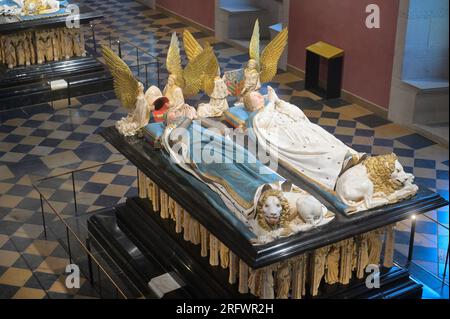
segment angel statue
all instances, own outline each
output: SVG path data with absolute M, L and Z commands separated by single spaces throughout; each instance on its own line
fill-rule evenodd
M 133 136 L 143 127 L 148 124 L 151 109 L 146 99 L 144 92 L 144 85 L 133 76 L 132 72 L 126 63 L 109 48 L 106 46 L 102 46 L 103 57 L 113 77 L 114 83 L 114 90 L 117 97 L 121 103 L 129 112 L 128 116 L 123 118 L 116 123 L 116 127 L 120 133 L 125 136 Z M 150 90 L 154 90 L 153 86 Z
M 163 95 L 168 98 L 169 102 L 169 108 L 177 107 L 184 104 L 185 102 L 183 92 L 181 88 L 177 85 L 177 76 L 173 74 L 172 74 L 168 76 L 168 81 L 163 91 Z
M 199 104 L 197 111 L 200 117 L 219 117 L 223 115 L 223 114 L 229 107 L 227 99 L 228 93 L 228 88 L 223 78 L 217 76 L 214 80 L 213 92 L 207 93 L 210 97 L 210 103 L 203 103 Z
M 207 71 L 204 75 L 202 85 L 205 92 L 210 98 L 210 103 L 201 103 L 198 107 L 197 112 L 198 116 L 207 118 L 212 117 L 219 117 L 229 108 L 227 98 L 229 94 L 227 85 L 224 80 L 220 75 L 220 66 L 215 55 L 212 59 Z M 190 31 L 186 29 L 183 34 L 183 39 L 185 51 L 190 62 L 203 51 L 202 47 L 193 36 Z M 210 44 L 205 44 L 207 48 Z M 216 70 L 216 74 L 214 75 L 215 70 Z
M 203 79 L 205 74 L 215 75 L 217 71 L 213 69 L 212 74 L 210 70 L 212 65 L 214 65 L 215 56 L 212 47 L 208 46 L 189 60 L 188 64 L 183 70 L 178 37 L 173 32 L 167 58 L 166 65 L 170 75 L 169 74 L 168 82 L 162 94 L 169 99 L 169 108 L 179 107 L 185 104 L 184 96 L 193 96 L 198 94 L 203 87 Z
M 117 97 L 129 112 L 128 116 L 122 119 L 116 123 L 116 127 L 121 134 L 127 136 L 133 136 L 143 127 L 148 124 L 150 117 L 150 113 L 154 110 L 156 101 L 164 95 L 168 99 L 169 109 L 172 107 L 177 108 L 185 105 L 183 95 L 183 93 L 189 96 L 198 94 L 201 88 L 203 75 L 207 72 L 207 68 L 215 58 L 212 48 L 207 48 L 193 60 L 189 62 L 184 71 L 181 66 L 181 59 L 176 35 L 174 34 L 169 50 L 167 63 L 170 75 L 168 84 L 163 93 L 156 86 L 152 86 L 144 93 L 144 86 L 133 75 L 127 64 L 108 47 L 102 46 L 103 55 L 106 63 L 114 79 L 114 90 Z
M 241 96 L 244 97 L 248 94 L 259 90 L 261 87 L 260 73 L 258 70 L 258 65 L 255 59 L 250 59 L 248 62 L 247 66 L 244 70 L 244 87 L 241 93 Z
M 276 76 L 278 63 L 287 44 L 288 38 L 288 29 L 286 28 L 281 31 L 266 47 L 260 56 L 260 33 L 259 20 L 256 20 L 250 44 L 249 51 L 250 60 L 248 62 L 247 66 L 244 71 L 244 87 L 241 93 L 241 102 L 246 95 L 252 92 L 257 91 L 261 88 L 261 83 L 268 83 Z

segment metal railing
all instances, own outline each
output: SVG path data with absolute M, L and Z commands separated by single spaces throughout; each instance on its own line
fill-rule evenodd
M 421 216 L 429 220 L 438 226 L 437 229 L 437 235 L 439 238 L 439 227 L 445 229 L 447 233 L 447 238 L 448 236 L 449 230 L 449 226 L 442 223 L 429 216 L 426 214 L 425 214 Z M 447 243 L 447 250 L 445 259 L 444 264 L 445 264 L 443 274 L 443 278 L 441 278 L 445 281 L 447 274 L 448 265 L 449 261 L 449 243 Z M 411 236 L 410 242 L 414 244 L 414 239 L 416 230 L 416 226 L 417 218 L 414 218 L 412 223 Z M 414 246 L 413 244 L 411 248 L 410 246 L 410 253 L 407 260 L 412 261 L 413 258 Z M 438 248 L 438 262 L 439 260 L 439 246 Z
M 114 36 L 110 33 L 108 33 L 106 41 L 110 48 L 114 49 L 114 47 L 117 47 L 117 53 L 120 58 L 124 58 L 122 47 L 125 44 L 131 46 L 134 53 L 136 65 L 129 65 L 131 69 L 136 69 L 137 76 L 140 78 L 141 76 L 141 68 L 144 68 L 143 72 L 145 79 L 142 83 L 145 84 L 145 87 L 148 87 L 149 83 L 149 77 L 148 75 L 150 66 L 155 66 L 157 76 L 156 85 L 160 88 L 161 80 L 161 67 L 164 63 L 161 62 L 159 57 L 156 56 L 144 49 L 125 39 L 122 39 L 118 36 Z M 93 52 L 94 56 L 99 57 L 98 47 L 97 40 L 95 33 L 96 25 L 91 23 L 90 25 L 93 43 Z M 149 57 L 151 61 L 143 64 L 141 56 Z
M 436 246 L 437 256 L 435 256 L 436 263 L 436 267 L 435 271 L 428 269 L 422 265 L 418 261 L 414 259 L 414 254 L 416 247 L 415 243 L 417 231 L 417 224 L 419 220 L 419 217 L 414 215 L 411 219 L 411 223 L 408 247 L 408 252 L 406 257 L 403 262 L 397 262 L 407 268 L 412 268 L 413 265 L 415 268 L 419 268 L 427 274 L 433 277 L 442 284 L 442 287 L 448 287 L 448 277 L 447 275 L 449 259 L 449 244 L 447 241 L 447 249 L 445 253 L 445 259 L 442 263 L 440 251 L 441 252 L 439 241 L 441 236 L 441 238 L 448 238 L 449 234 L 449 229 L 448 225 L 446 225 L 431 217 L 427 213 L 419 216 L 423 220 L 424 219 L 436 225 Z M 447 234 L 443 234 L 439 232 L 439 227 L 443 229 Z M 441 272 L 441 264 L 445 264 L 443 269 Z
M 86 33 L 90 35 L 86 37 L 86 51 L 103 64 L 102 57 L 99 47 L 102 44 L 108 45 L 111 49 L 115 50 L 119 57 L 123 59 L 131 54 L 124 54 L 123 46 L 129 46 L 133 52 L 133 57 L 135 64 L 129 65 L 130 69 L 134 72 L 137 78 L 148 88 L 151 81 L 149 75 L 156 74 L 156 77 L 154 85 L 161 87 L 161 68 L 164 64 L 159 57 L 138 46 L 127 40 L 123 39 L 117 36 L 113 36 L 110 32 L 104 39 L 100 40 L 96 33 L 96 24 L 92 23 L 89 26 L 90 32 Z M 71 79 L 64 79 L 67 83 L 67 106 L 71 106 L 73 96 Z M 52 97 L 52 103 L 57 100 L 60 100 L 58 98 Z M 87 45 L 92 41 L 92 47 Z M 52 92 L 53 96 L 58 92 Z M 148 62 L 144 62 L 144 60 L 151 60 Z
M 138 288 L 126 274 L 117 271 L 119 267 L 103 246 L 89 230 L 84 219 L 93 213 L 88 210 L 81 212 L 79 206 L 77 192 L 77 175 L 109 165 L 127 162 L 127 159 L 119 159 L 111 162 L 89 166 L 46 177 L 30 176 L 34 188 L 38 193 L 40 199 L 42 222 L 45 240 L 51 240 L 50 235 L 53 235 L 66 251 L 69 259 L 69 264 L 76 264 L 84 277 L 89 279 L 90 284 L 96 291 L 99 297 L 111 299 L 145 298 L 149 296 L 147 291 Z M 58 209 L 57 205 L 62 202 L 51 198 L 52 194 L 61 190 L 53 188 L 51 184 L 64 185 L 63 181 L 70 182 L 72 195 L 73 207 Z

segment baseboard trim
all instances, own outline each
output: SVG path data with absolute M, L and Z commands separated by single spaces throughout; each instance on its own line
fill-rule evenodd
M 156 8 L 162 12 L 172 17 L 180 20 L 185 23 L 192 25 L 197 28 L 206 33 L 209 35 L 213 36 L 215 35 L 215 31 L 214 30 L 191 19 L 181 15 L 166 8 L 165 8 L 158 4 L 156 4 Z
M 303 79 L 305 78 L 305 72 L 302 70 L 296 67 L 291 65 L 292 64 L 288 64 L 287 67 L 287 71 Z
M 343 89 L 342 92 L 342 98 L 354 104 L 357 104 L 362 107 L 385 119 L 388 119 L 388 110 L 385 108 L 381 106 L 367 100 L 355 94 Z
M 344 89 L 342 89 L 342 98 L 349 102 L 354 103 L 352 104 L 357 104 L 362 107 L 385 119 L 388 119 L 388 110 L 379 105 L 369 101 L 359 96 Z M 303 79 L 305 78 L 305 72 L 297 67 L 288 64 L 287 68 L 288 72 L 289 72 Z

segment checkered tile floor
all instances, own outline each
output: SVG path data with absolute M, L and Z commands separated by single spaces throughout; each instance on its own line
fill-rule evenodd
M 50 221 L 48 240 L 44 240 L 39 196 L 30 183 L 33 176 L 51 176 L 72 170 L 124 159 L 97 134 L 101 129 L 112 125 L 125 114 L 112 92 L 74 98 L 71 107 L 55 111 L 49 103 L 0 112 L 0 298 L 89 298 L 98 296 L 87 280 L 83 278 L 81 289 L 72 290 L 65 287 L 65 267 L 69 262 L 60 235 L 52 233 L 52 224 L 56 221 Z M 397 154 L 408 172 L 415 174 L 417 182 L 449 198 L 449 163 L 448 150 L 409 130 L 385 120 L 359 106 L 340 99 L 326 101 L 304 89 L 304 82 L 292 74 L 280 71 L 271 86 L 275 88 L 281 97 L 299 106 L 311 119 L 357 150 L 377 155 L 392 152 Z M 177 20 L 159 12 L 150 10 L 132 1 L 81 0 L 85 4 L 89 5 L 106 15 L 96 26 L 97 42 L 108 42 L 110 33 L 113 38 L 118 36 L 163 59 L 173 31 L 181 31 L 187 26 Z M 76 174 L 76 183 L 78 211 L 84 213 L 119 203 L 125 198 L 136 194 L 136 169 L 125 160 L 87 170 Z M 421 216 L 417 222 L 417 230 L 414 261 L 435 275 L 442 276 L 448 244 L 448 230 Z M 52 204 L 69 219 L 73 216 L 74 205 L 70 179 L 66 177 L 47 181 L 39 187 L 45 191 Z M 223 70 L 229 70 L 241 67 L 248 57 L 240 51 L 189 26 L 195 37 L 213 44 Z M 407 221 L 398 226 L 396 251 L 400 256 L 407 256 L 410 225 Z M 449 221 L 449 212 L 448 207 L 426 214 L 448 227 Z M 136 64 L 135 49 L 123 44 L 124 59 L 130 64 Z M 149 83 L 156 83 L 156 66 L 150 66 Z M 206 97 L 200 96 L 189 101 L 193 106 Z M 167 71 L 161 69 L 161 83 L 165 82 Z M 140 55 L 140 62 L 152 60 Z M 93 42 L 87 38 L 87 42 L 92 48 Z

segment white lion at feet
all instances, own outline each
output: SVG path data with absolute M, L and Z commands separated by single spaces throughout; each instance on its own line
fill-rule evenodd
M 395 203 L 413 196 L 417 193 L 418 189 L 417 185 L 413 184 L 414 180 L 414 175 L 405 172 L 403 167 L 395 154 L 391 154 L 382 156 L 370 157 L 361 163 L 354 166 L 343 173 L 339 178 L 336 185 L 336 192 L 339 198 L 354 211 L 361 211 Z
M 288 182 L 284 182 L 283 185 L 267 185 L 263 188 L 256 204 L 256 214 L 255 219 L 250 221 L 253 230 L 258 237 L 258 243 L 266 243 L 276 239 L 276 238 L 288 236 L 302 231 L 306 231 L 316 227 L 327 223 L 332 220 L 334 216 L 328 216 L 328 209 L 323 205 L 314 197 Z

